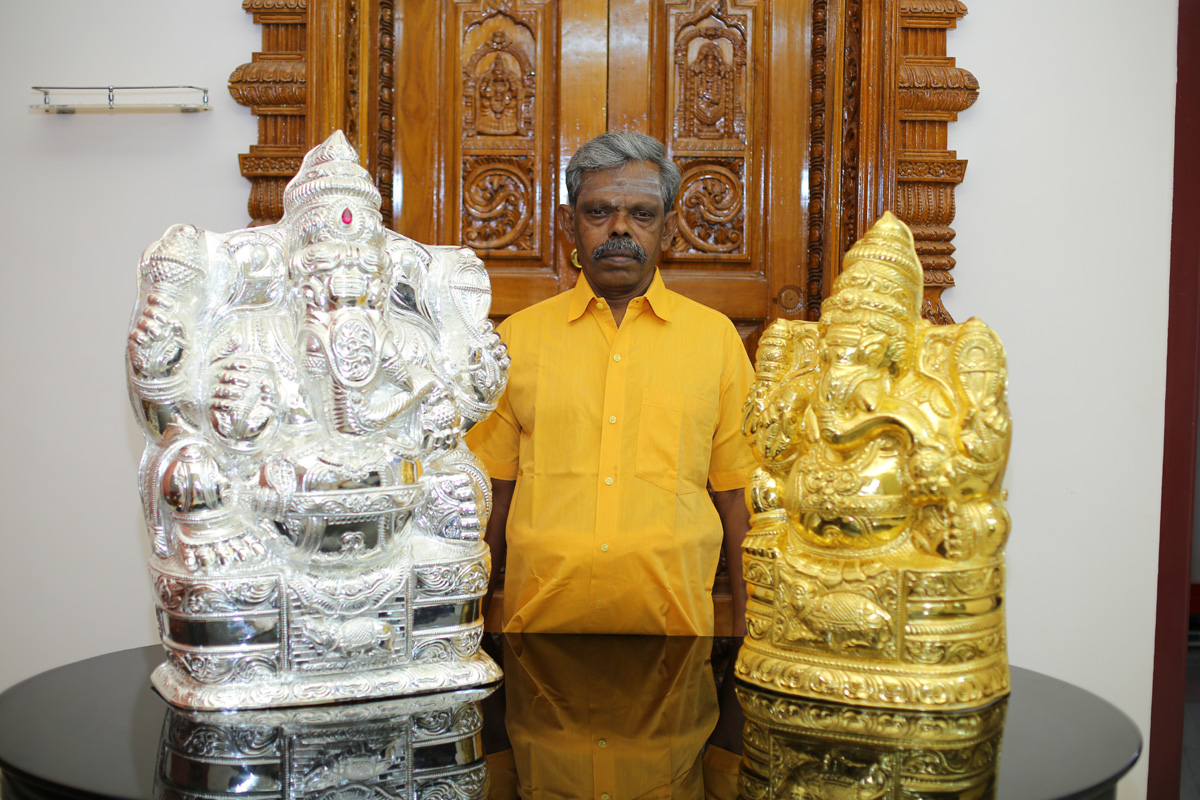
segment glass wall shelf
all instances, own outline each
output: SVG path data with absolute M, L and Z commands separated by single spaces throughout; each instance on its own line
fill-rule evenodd
M 30 113 L 65 114 L 88 113 L 193 113 L 210 111 L 207 88 L 189 85 L 160 85 L 156 86 L 32 86 L 31 90 L 43 92 L 42 103 L 29 106 Z M 184 102 L 148 101 L 164 95 L 176 95 L 182 92 L 200 94 L 199 102 Z M 51 92 L 59 93 L 59 102 L 51 102 Z M 97 93 L 106 93 L 102 100 Z M 71 102 L 62 102 L 65 95 Z M 117 92 L 127 93 L 118 98 Z

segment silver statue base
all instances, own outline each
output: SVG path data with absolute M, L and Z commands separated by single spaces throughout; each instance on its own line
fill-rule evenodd
M 193 680 L 169 661 L 159 665 L 151 675 L 152 685 L 167 701 L 176 706 L 204 711 L 218 711 L 231 708 L 250 709 L 335 703 L 366 698 L 433 693 L 487 685 L 501 680 L 502 670 L 482 651 L 473 656 L 450 664 L 409 665 L 348 675 L 341 674 L 310 676 L 291 674 L 282 680 L 265 683 L 209 685 Z

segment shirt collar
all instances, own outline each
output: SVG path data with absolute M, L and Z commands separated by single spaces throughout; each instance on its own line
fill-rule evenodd
M 665 285 L 660 271 L 657 267 L 652 282 L 644 296 L 651 311 L 665 322 L 670 322 L 674 306 L 674 295 Z M 580 318 L 591 304 L 598 300 L 585 276 L 580 272 L 568 305 L 568 321 L 572 322 Z

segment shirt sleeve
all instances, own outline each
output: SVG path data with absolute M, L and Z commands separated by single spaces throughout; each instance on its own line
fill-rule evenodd
M 732 323 L 727 321 L 723 352 L 724 356 L 716 431 L 714 437 L 709 472 L 709 481 L 714 491 L 721 491 L 743 488 L 748 484 L 750 474 L 756 465 L 753 454 L 745 437 L 741 431 L 744 404 L 754 382 L 755 376 L 743 343 Z
M 520 438 L 520 428 L 510 404 L 507 385 L 494 412 L 469 431 L 466 436 L 466 445 L 481 460 L 493 479 L 515 481 L 517 476 Z M 508 346 L 507 326 L 502 322 L 497 331 Z M 511 381 L 512 374 L 510 370 L 509 377 Z

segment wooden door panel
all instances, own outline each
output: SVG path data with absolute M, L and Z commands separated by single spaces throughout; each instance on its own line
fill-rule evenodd
M 558 292 L 561 282 L 554 252 L 553 209 L 557 199 L 554 194 L 559 85 L 557 3 L 552 0 L 526 0 L 502 4 L 479 0 L 408 1 L 397 4 L 397 82 L 405 113 L 394 135 L 399 145 L 394 182 L 399 198 L 394 228 L 418 241 L 462 243 L 478 251 L 492 272 L 495 312 L 504 315 Z
M 753 331 L 766 317 L 764 298 L 766 269 L 762 232 L 764 185 L 758 178 L 764 153 L 762 116 L 765 109 L 759 97 L 766 71 L 761 57 L 764 44 L 764 2 L 715 3 L 704 0 L 673 0 L 655 7 L 657 37 L 653 79 L 658 99 L 652 115 L 653 133 L 663 140 L 684 178 L 676 204 L 680 227 L 663 259 L 663 272 L 672 287 L 719 310 L 741 323 L 744 330 Z

